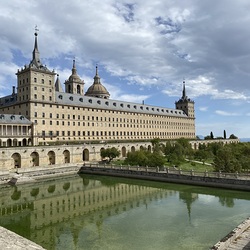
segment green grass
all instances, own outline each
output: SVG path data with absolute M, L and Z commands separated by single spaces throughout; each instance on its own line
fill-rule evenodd
M 207 171 L 209 172 L 213 172 L 213 166 L 203 165 L 205 164 L 200 163 L 192 162 L 194 163 L 188 162 L 185 162 L 181 163 L 179 167 L 177 167 L 185 171 L 189 171 L 194 170 L 194 171 L 203 172 Z

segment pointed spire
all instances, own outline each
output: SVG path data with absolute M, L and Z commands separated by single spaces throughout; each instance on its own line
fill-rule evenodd
M 37 40 L 38 32 L 39 31 L 36 25 L 35 27 L 35 31 L 34 36 L 35 34 L 35 40 L 33 54 L 32 63 L 37 67 L 39 67 L 41 65 L 40 60 L 40 54 L 38 48 L 38 42 Z
M 185 83 L 185 80 L 183 80 L 183 85 L 182 98 L 185 99 L 186 99 L 187 95 L 186 97 Z
M 59 77 L 59 74 L 57 74 L 57 78 L 55 84 L 55 91 L 59 92 L 63 92 L 63 91 Z

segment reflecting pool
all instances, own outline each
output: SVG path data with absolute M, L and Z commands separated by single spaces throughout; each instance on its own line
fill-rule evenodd
M 244 192 L 211 188 L 172 184 L 147 181 L 108 177 L 102 177 L 86 175 L 65 177 L 31 184 L 21 185 L 17 187 L 5 187 L 0 189 L 1 203 L 0 208 L 0 225 L 21 235 L 39 244 L 48 250 L 53 249 L 112 249 L 116 250 L 125 249 L 168 249 L 175 250 L 190 249 L 194 250 L 208 249 L 249 216 L 250 198 L 248 192 Z

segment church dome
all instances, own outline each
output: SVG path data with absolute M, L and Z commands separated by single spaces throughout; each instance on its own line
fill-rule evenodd
M 96 66 L 96 74 L 94 78 L 94 83 L 90 86 L 85 94 L 87 96 L 89 96 L 101 98 L 108 99 L 110 95 L 106 88 L 101 84 L 99 75 L 98 74 L 98 69 Z

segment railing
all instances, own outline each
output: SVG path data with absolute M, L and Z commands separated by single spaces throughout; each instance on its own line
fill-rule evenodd
M 102 168 L 131 170 L 138 171 L 147 172 L 151 172 L 181 175 L 190 176 L 194 176 L 209 177 L 218 178 L 235 179 L 246 180 L 250 180 L 250 172 L 241 173 L 235 172 L 237 173 L 214 172 L 204 171 L 206 172 L 201 172 L 193 170 L 182 170 L 181 168 L 167 167 L 147 167 L 124 165 L 107 164 L 89 163 L 84 163 L 83 168 L 84 166 L 89 167 L 98 167 Z

